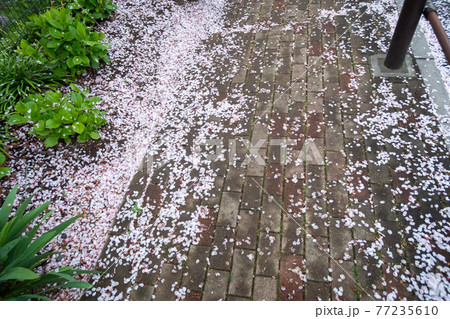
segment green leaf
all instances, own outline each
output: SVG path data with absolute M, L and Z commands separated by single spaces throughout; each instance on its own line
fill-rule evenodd
M 100 137 L 99 133 L 95 132 L 90 132 L 89 134 L 91 138 L 96 140 L 100 138 Z
M 74 91 L 78 93 L 82 92 L 81 91 L 75 84 L 70 84 L 70 88 Z
M 83 123 L 83 124 L 87 122 L 88 118 L 85 114 L 81 114 L 80 116 L 79 114 L 77 121 Z
M 53 48 L 51 49 L 58 48 L 59 48 L 62 43 L 61 41 L 53 40 L 49 42 L 48 42 L 46 46 L 48 48 Z
M 76 56 L 72 58 L 72 62 L 74 66 L 82 64 L 82 58 L 80 56 Z
M 4 264 L 4 261 L 8 255 L 8 254 L 17 244 L 21 239 L 22 238 L 16 238 L 16 239 L 5 244 L 0 248 L 0 263 Z
M 83 23 L 79 22 L 78 22 L 77 26 L 77 30 L 78 36 L 82 39 L 86 38 L 86 27 Z
M 19 186 L 15 186 L 10 192 L 6 198 L 0 210 L 0 229 L 2 229 L 5 225 L 8 218 L 12 210 L 14 201 L 17 193 L 18 187 Z
M 27 295 L 22 295 L 17 297 L 11 298 L 6 299 L 6 301 L 26 301 L 35 299 L 38 300 L 51 301 L 53 300 L 47 297 L 36 294 L 25 294 Z
M 53 129 L 60 127 L 61 123 L 61 121 L 52 119 L 50 119 L 46 121 L 45 126 L 46 128 Z
M 15 125 L 24 124 L 28 122 L 28 120 L 24 117 L 18 114 L 14 114 L 9 118 L 7 123 L 10 125 Z
M 74 92 L 71 93 L 71 98 L 75 105 L 79 106 L 83 102 L 83 98 L 81 94 Z
M 0 167 L 0 179 L 2 178 L 12 171 L 12 169 L 8 167 Z
M 78 215 L 56 226 L 55 227 L 38 238 L 31 244 L 27 250 L 26 254 L 30 255 L 34 255 L 35 254 L 41 249 L 47 245 L 51 240 L 79 218 L 83 215 Z
M 79 134 L 82 134 L 85 129 L 85 125 L 79 122 L 77 122 L 73 124 L 72 127 L 75 132 Z
M 69 282 L 71 283 L 67 283 L 60 286 L 63 288 L 73 288 L 84 289 L 88 289 L 93 287 L 90 283 L 86 282 Z
M 37 274 L 30 270 L 26 268 L 20 267 L 15 267 L 13 268 L 8 270 L 1 274 L 0 279 L 0 283 L 1 281 L 10 280 L 16 280 L 20 281 L 29 280 L 39 279 L 41 277 L 37 275 Z
M 32 210 L 23 216 L 20 216 L 21 218 L 11 227 L 10 232 L 12 235 L 19 236 L 23 233 L 31 222 L 33 220 L 37 217 L 49 207 L 50 203 L 51 202 L 47 202 Z M 19 214 L 18 215 L 17 211 L 15 215 L 19 216 Z M 25 200 L 24 204 L 28 202 L 26 201 Z M 6 239 L 10 239 L 9 237 Z
M 55 146 L 58 142 L 59 138 L 58 137 L 50 136 L 45 139 L 44 146 L 49 148 Z

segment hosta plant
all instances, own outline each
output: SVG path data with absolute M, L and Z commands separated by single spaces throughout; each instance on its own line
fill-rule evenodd
M 104 38 L 104 34 L 93 31 L 78 17 L 73 17 L 71 10 L 63 7 L 59 9 L 52 8 L 40 15 L 35 15 L 30 18 L 29 26 L 33 29 L 34 34 L 38 37 L 38 42 L 42 47 L 45 54 L 53 60 L 59 61 L 68 68 L 73 76 L 79 75 L 85 72 L 88 67 L 97 68 L 102 60 L 109 64 L 107 52 L 108 44 L 101 42 Z
M 72 10 L 79 11 L 85 20 L 90 21 L 88 22 L 93 22 L 98 19 L 102 20 L 110 16 L 113 11 L 117 10 L 117 6 L 110 0 L 73 0 L 68 4 L 68 8 Z
M 74 217 L 60 224 L 39 236 L 37 236 L 40 226 L 53 212 L 47 212 L 50 203 L 43 204 L 25 214 L 32 197 L 27 199 L 12 213 L 13 206 L 18 189 L 17 185 L 6 198 L 0 210 L 0 300 L 12 300 L 49 299 L 43 295 L 52 290 L 66 288 L 79 288 L 84 289 L 92 287 L 89 283 L 79 281 L 73 276 L 85 273 L 93 273 L 88 271 L 76 270 L 71 267 L 66 267 L 45 273 L 38 272 L 36 268 L 43 264 L 49 257 L 58 252 L 41 252 L 47 244 L 81 216 Z M 44 215 L 39 222 L 34 222 L 40 215 Z
M 34 124 L 28 134 L 35 134 L 38 138 L 45 139 L 44 145 L 47 147 L 54 147 L 61 139 L 68 143 L 71 141 L 71 136 L 77 135 L 77 140 L 82 143 L 90 139 L 99 139 L 98 129 L 105 124 L 104 113 L 94 107 L 100 101 L 99 97 L 87 98 L 88 91 L 82 91 L 76 86 L 71 83 L 71 87 L 74 91 L 64 96 L 60 91 L 47 91 L 44 96 L 38 95 L 30 95 L 24 101 L 17 103 L 15 108 L 18 113 L 11 115 L 8 123 L 11 125 L 33 122 Z

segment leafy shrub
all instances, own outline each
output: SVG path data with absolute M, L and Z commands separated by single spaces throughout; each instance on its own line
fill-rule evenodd
M 72 76 L 79 75 L 85 72 L 87 67 L 98 68 L 101 60 L 109 63 L 107 52 L 108 45 L 100 41 L 104 39 L 104 34 L 93 31 L 87 26 L 77 17 L 73 17 L 70 10 L 64 7 L 59 9 L 52 8 L 40 15 L 31 16 L 29 24 L 33 29 L 34 34 L 38 37 L 38 43 L 42 46 L 43 52 L 53 60 L 59 61 L 67 67 L 71 71 Z
M 102 20 L 110 16 L 113 11 L 117 10 L 117 6 L 110 0 L 76 0 L 68 4 L 68 8 L 75 11 L 79 11 L 83 17 L 83 19 L 87 21 L 94 22 L 93 20 L 99 19 Z
M 0 53 L 0 112 L 5 113 L 14 106 L 16 102 L 31 93 L 41 92 L 41 90 L 54 88 L 65 83 L 68 75 L 67 71 L 59 67 L 57 63 L 52 63 L 43 57 L 36 54 L 32 55 Z M 22 41 L 25 47 L 26 41 Z
M 1 167 L 1 165 L 3 165 L 6 160 L 6 156 L 8 156 L 8 154 L 5 150 L 4 147 L 4 143 L 0 138 L 0 179 L 7 175 L 10 171 L 11 173 L 11 168 L 7 167 Z
M 93 273 L 89 271 L 75 270 L 71 267 L 65 267 L 58 270 L 42 274 L 36 272 L 36 268 L 57 252 L 39 253 L 48 243 L 81 216 L 74 217 L 60 224 L 37 238 L 36 235 L 41 225 L 54 211 L 47 213 L 35 226 L 31 227 L 34 220 L 47 210 L 50 203 L 46 203 L 24 214 L 32 197 L 28 198 L 19 206 L 9 220 L 18 188 L 17 186 L 9 193 L 0 210 L 0 300 L 12 300 L 49 299 L 42 295 L 49 291 L 62 288 L 91 288 L 90 283 L 77 281 L 73 276 L 84 273 Z
M 71 88 L 75 91 L 70 94 L 63 97 L 61 91 L 47 91 L 44 96 L 38 95 L 31 95 L 26 99 L 16 105 L 16 110 L 19 114 L 13 114 L 7 122 L 12 125 L 30 122 L 35 123 L 28 134 L 36 134 L 38 138 L 45 139 L 44 145 L 47 147 L 54 147 L 61 138 L 67 143 L 71 141 L 70 137 L 74 135 L 78 134 L 77 141 L 84 142 L 91 138 L 94 139 L 99 139 L 98 129 L 105 123 L 104 114 L 94 107 L 96 103 L 100 101 L 100 97 L 87 98 L 88 91 L 82 92 L 79 88 L 72 84 Z

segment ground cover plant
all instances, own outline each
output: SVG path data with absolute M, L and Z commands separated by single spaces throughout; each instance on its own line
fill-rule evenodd
M 72 76 L 80 75 L 85 72 L 88 67 L 98 68 L 102 60 L 109 64 L 107 52 L 108 44 L 101 42 L 104 38 L 103 34 L 90 29 L 79 16 L 74 16 L 70 9 L 63 7 L 59 9 L 51 8 L 43 14 L 32 16 L 29 24 L 32 28 L 34 33 L 38 38 L 38 42 L 42 47 L 43 51 L 50 59 L 58 61 L 67 67 Z
M 77 141 L 82 143 L 91 138 L 96 140 L 100 137 L 98 130 L 106 121 L 104 118 L 104 113 L 95 108 L 95 104 L 101 100 L 97 97 L 87 98 L 88 91 L 82 91 L 76 86 L 72 84 L 71 87 L 75 91 L 64 96 L 60 91 L 47 91 L 43 96 L 36 94 L 28 96 L 23 102 L 19 102 L 16 106 L 17 114 L 13 114 L 9 120 L 9 124 L 23 124 L 29 122 L 35 123 L 29 133 L 35 135 L 41 139 L 45 139 L 44 143 L 46 147 L 52 147 L 56 145 L 59 140 L 64 140 L 67 144 L 71 141 L 70 137 L 77 134 Z
M 94 22 L 95 19 L 103 20 L 111 15 L 111 13 L 117 10 L 117 6 L 110 0 L 72 0 L 68 5 L 68 9 L 74 10 L 80 13 L 84 20 L 91 22 Z
M 18 189 L 17 185 L 11 191 L 5 200 L 0 210 L 0 300 L 18 300 L 41 299 L 50 300 L 44 294 L 56 289 L 65 288 L 88 288 L 92 286 L 88 283 L 79 281 L 73 276 L 85 273 L 93 273 L 88 271 L 76 270 L 71 267 L 65 267 L 45 273 L 36 269 L 51 256 L 59 253 L 53 251 L 41 252 L 47 245 L 51 241 L 74 222 L 82 216 L 76 216 L 71 218 L 42 234 L 38 235 L 41 224 L 52 215 L 53 211 L 48 212 L 49 201 L 25 214 L 32 197 L 27 198 L 23 203 L 19 205 L 12 215 L 12 210 Z M 34 221 L 43 215 L 38 223 Z

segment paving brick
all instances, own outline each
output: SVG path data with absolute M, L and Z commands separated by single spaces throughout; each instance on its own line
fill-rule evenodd
M 277 282 L 276 278 L 268 277 L 256 276 L 255 278 L 254 287 L 253 300 L 258 301 L 273 301 L 277 299 Z
M 261 202 L 261 198 L 263 191 L 263 182 L 262 178 L 256 177 L 247 177 L 245 182 L 242 199 L 241 209 L 256 209 L 260 207 Z
M 282 193 L 283 179 L 284 166 L 283 166 L 279 164 L 268 164 L 266 170 L 266 177 L 264 186 L 265 192 L 266 194 L 275 195 L 281 195 Z
M 344 140 L 343 135 L 342 128 L 338 126 L 326 126 L 325 129 L 325 142 L 327 151 L 339 151 L 344 150 Z
M 287 179 L 285 180 L 284 203 L 284 207 L 285 211 L 289 214 L 299 214 L 301 209 L 303 206 L 304 185 L 304 181 L 301 179 L 294 178 L 296 179 Z
M 326 283 L 320 282 L 308 281 L 306 285 L 305 296 L 305 300 L 310 301 L 325 301 L 330 300 L 330 285 Z
M 221 226 L 225 226 L 229 225 L 232 227 L 236 227 L 237 218 L 239 210 L 240 198 L 240 193 L 224 192 L 222 198 L 219 212 L 217 225 Z
M 251 297 L 252 292 L 253 274 L 254 265 L 255 259 L 255 255 L 254 251 L 242 249 L 236 249 L 234 253 L 233 260 L 233 265 L 231 273 L 231 276 L 228 293 L 232 295 L 236 295 L 246 297 Z
M 280 280 L 279 299 L 285 301 L 290 300 L 295 301 L 299 301 L 303 300 L 304 288 L 305 283 L 303 258 L 299 256 L 288 255 L 286 256 L 282 256 L 280 262 Z
M 351 257 L 353 253 L 353 249 L 351 244 L 352 238 L 352 234 L 350 229 L 344 225 L 341 219 L 335 218 L 330 218 L 330 236 L 329 234 L 330 242 L 330 254 L 333 259 L 344 259 L 346 260 Z
M 307 134 L 306 132 L 307 137 L 318 138 L 323 138 L 324 130 L 324 125 L 323 114 L 321 113 L 310 113 L 308 114 L 307 125 Z
M 370 197 L 370 192 L 368 180 L 369 180 L 368 175 L 367 169 L 363 168 L 351 172 L 351 174 L 347 177 L 349 192 L 349 198 L 358 202 L 362 202 L 368 200 Z
M 377 217 L 383 220 L 395 221 L 397 217 L 393 211 L 392 213 L 393 203 L 393 196 L 390 188 L 383 185 L 373 184 L 372 186 L 373 198 L 375 213 Z
M 355 227 L 353 227 L 353 235 L 355 240 L 359 240 L 374 241 L 374 235 L 373 231 L 375 230 L 373 219 L 373 213 L 370 204 L 361 204 L 354 208 L 358 210 L 358 214 L 357 214 L 352 218 L 355 223 Z
M 203 199 L 201 204 L 210 207 L 214 207 L 214 206 L 219 204 L 223 185 L 224 181 L 224 177 L 216 177 L 214 181 L 214 186 L 210 192 L 210 195 Z
M 229 192 L 240 192 L 242 189 L 244 177 L 244 167 L 239 163 L 238 162 L 236 166 L 232 165 L 229 168 L 225 181 L 224 187 L 224 191 Z
M 332 273 L 332 280 L 331 284 L 332 290 L 332 300 L 352 301 L 356 300 L 356 290 L 355 288 L 356 282 L 354 278 L 354 272 L 353 267 L 354 265 L 352 261 L 340 261 L 336 262 L 332 261 L 331 263 Z
M 154 287 L 152 286 L 146 285 L 142 287 L 139 286 L 132 290 L 130 294 L 130 301 L 151 301 L 154 291 Z
M 198 246 L 192 245 L 190 248 L 185 271 L 182 281 L 182 286 L 195 291 L 200 291 L 202 290 L 206 274 L 207 266 L 207 261 L 210 251 L 210 246 Z
M 230 273 L 225 271 L 210 269 L 207 274 L 207 278 L 202 298 L 202 300 L 208 301 L 212 301 L 225 300 L 228 287 L 228 280 Z
M 303 254 L 304 242 L 304 237 L 305 235 L 303 218 L 301 217 L 285 214 L 283 216 L 283 225 L 282 248 L 283 253 L 299 255 Z
M 307 237 L 305 243 L 305 255 L 307 271 L 307 277 L 308 281 L 310 280 L 321 281 L 325 281 L 329 273 L 328 274 L 329 262 L 328 264 L 329 257 L 328 252 L 328 242 L 326 238 L 317 236 L 313 237 Z
M 155 296 L 154 300 L 159 301 L 169 301 L 177 299 L 174 293 L 176 288 L 180 285 L 181 281 L 182 272 L 176 266 L 172 264 L 164 264 L 161 268 L 160 280 L 155 291 Z
M 348 198 L 347 187 L 343 182 L 339 181 L 332 182 L 327 182 L 327 190 L 328 210 L 331 215 L 335 217 L 343 217 L 347 208 L 349 203 Z
M 305 102 L 307 96 L 306 91 L 306 83 L 304 83 L 304 82 L 300 80 L 292 84 L 291 89 L 291 100 L 295 102 Z
M 289 150 L 288 148 L 287 162 L 286 160 L 285 171 L 285 177 L 286 179 L 297 178 L 304 178 L 304 172 L 305 170 L 304 163 L 301 150 Z
M 340 181 L 344 179 L 345 157 L 341 152 L 329 151 L 328 150 L 326 155 L 327 165 L 327 181 Z
M 198 245 L 206 246 L 212 244 L 212 242 L 215 226 L 216 213 L 213 209 L 208 209 L 204 211 L 204 214 L 201 214 L 199 218 L 199 227 L 200 231 L 197 235 L 198 241 Z
M 279 164 L 283 165 L 286 163 L 287 157 L 287 147 L 296 142 L 284 137 L 275 137 L 270 139 L 269 144 L 267 158 L 267 162 L 271 164 Z
M 310 56 L 308 59 L 309 66 L 308 73 L 308 77 L 307 82 L 308 84 L 307 89 L 308 87 L 308 92 L 317 92 L 322 91 L 323 87 L 322 78 L 322 60 L 320 56 Z
M 357 252 L 355 255 L 358 277 L 358 281 L 360 289 L 361 300 L 376 300 L 374 296 L 374 292 L 372 287 L 381 287 L 382 283 L 381 282 L 382 275 L 380 269 L 376 266 L 377 262 L 375 259 L 371 258 L 370 259 L 362 252 Z M 368 242 L 367 245 L 371 245 L 371 242 Z
M 307 165 L 306 168 L 306 196 L 311 198 L 313 194 L 317 194 L 318 195 L 322 193 L 325 189 L 325 172 L 324 167 L 315 165 Z
M 236 247 L 239 248 L 256 249 L 257 231 L 258 230 L 259 212 L 257 211 L 240 210 L 239 219 L 236 236 Z
M 292 82 L 296 82 L 300 81 L 301 82 L 305 82 L 306 80 L 307 68 L 305 64 L 299 64 L 297 63 L 293 65 L 292 74 Z
M 232 257 L 235 240 L 235 236 L 234 229 L 227 227 L 217 227 L 215 233 L 212 250 L 210 258 L 210 266 L 215 269 L 229 270 L 231 266 Z
M 302 147 L 303 154 L 302 154 L 307 167 L 313 165 L 317 166 L 318 165 L 322 166 L 325 165 L 324 156 L 324 138 L 306 138 L 303 148 Z
M 389 175 L 389 171 L 387 165 L 378 165 L 371 160 L 369 158 L 368 164 L 369 174 L 371 183 L 375 183 L 379 184 L 386 183 L 390 183 L 391 179 Z M 370 153 L 368 153 L 368 158 Z
M 260 230 L 264 231 L 268 230 L 272 232 L 280 232 L 280 228 L 282 212 L 281 204 L 282 206 L 281 196 L 276 195 L 274 196 L 263 194 L 263 204 L 261 209 L 260 226 Z
M 281 93 L 276 93 L 275 96 L 273 106 L 274 112 L 281 113 L 288 113 L 289 107 L 289 92 L 284 92 L 287 90 L 285 89 L 284 89 L 279 92 Z M 276 116 L 271 117 L 275 120 L 276 120 Z
M 359 139 L 353 139 L 347 138 L 346 141 L 347 155 L 347 159 L 349 162 L 354 164 L 358 162 L 362 163 L 366 161 L 365 155 L 366 156 L 364 148 L 364 144 L 363 140 Z
M 272 276 L 277 276 L 279 271 L 279 259 L 280 239 L 280 235 L 273 233 L 261 232 L 260 235 L 257 253 L 257 257 L 256 272 L 257 275 Z
M 287 128 L 287 114 L 285 113 L 274 113 L 272 116 L 271 122 L 270 135 L 273 137 L 284 137 L 286 136 Z M 287 108 L 286 111 L 287 113 Z
M 308 113 L 321 113 L 321 115 L 324 111 L 323 108 L 324 104 L 323 93 L 321 92 L 308 92 L 308 100 L 307 107 Z
M 324 77 L 325 87 L 328 87 L 330 83 L 339 83 L 339 80 L 338 69 L 335 65 L 331 64 L 326 64 L 324 67 Z
M 360 138 L 362 137 L 362 133 L 361 126 L 355 122 L 353 118 L 348 116 L 344 116 L 343 122 L 344 130 L 344 134 L 346 138 Z
M 260 144 L 262 148 L 266 148 L 268 142 L 267 142 L 269 134 L 269 129 L 267 123 L 261 123 L 261 121 L 258 121 L 258 122 L 254 124 L 253 132 L 251 140 L 251 144 L 253 145 L 257 145 L 259 143 L 263 140 L 263 144 Z
M 250 155 L 248 158 L 247 169 L 247 178 L 252 177 L 260 177 L 264 176 L 265 168 L 265 164 L 267 160 L 267 158 L 266 154 L 267 150 L 263 148 L 254 151 L 259 155 L 257 156 Z
M 328 234 L 327 219 L 328 215 L 326 214 L 327 210 L 326 204 L 323 198 L 306 198 L 306 230 L 308 234 L 312 234 L 314 236 L 322 236 L 326 237 Z

